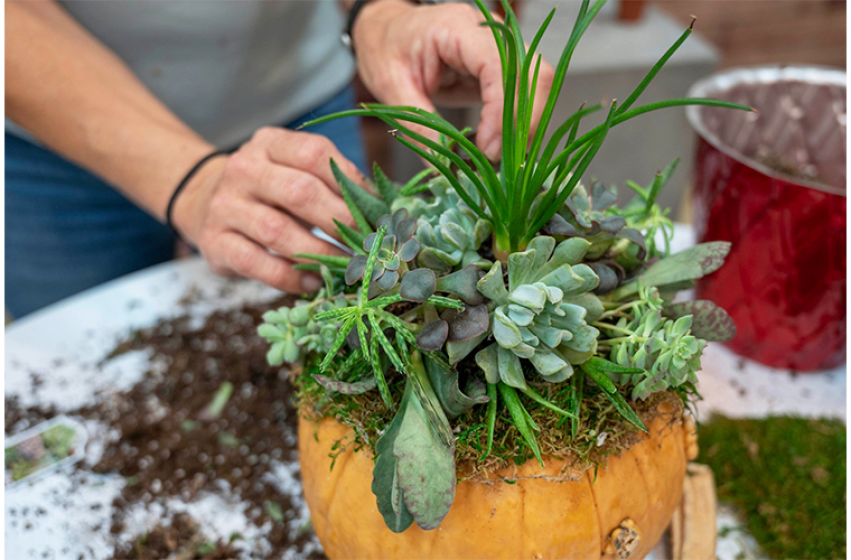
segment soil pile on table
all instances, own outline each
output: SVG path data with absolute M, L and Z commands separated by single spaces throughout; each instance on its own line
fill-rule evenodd
M 267 344 L 255 333 L 264 311 L 293 302 L 284 299 L 256 306 L 215 312 L 197 329 L 189 316 L 164 321 L 134 333 L 107 358 L 138 350 L 150 352 L 150 368 L 141 381 L 127 392 L 105 396 L 99 404 L 67 414 L 104 423 L 119 434 L 110 438 L 97 465 L 80 467 L 80 476 L 90 469 L 97 473 L 120 474 L 127 482 L 113 504 L 111 532 L 116 543 L 114 558 L 293 558 L 324 559 L 312 531 L 301 491 L 297 444 L 297 412 L 293 402 L 294 391 L 283 369 L 266 365 Z M 230 511 L 215 511 L 213 519 L 235 515 L 244 516 L 250 535 L 235 532 L 222 539 L 221 530 L 210 530 L 172 505 L 196 502 L 217 495 Z M 50 411 L 28 410 L 7 399 L 6 426 L 23 421 L 31 423 L 51 416 Z M 161 511 L 163 519 L 155 528 L 138 527 L 138 510 Z

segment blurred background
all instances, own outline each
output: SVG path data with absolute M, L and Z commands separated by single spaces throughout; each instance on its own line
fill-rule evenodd
M 842 0 L 622 0 L 608 4 L 578 46 L 553 121 L 558 123 L 586 101 L 591 103 L 625 97 L 696 16 L 695 32 L 678 51 L 642 97 L 642 103 L 685 96 L 690 86 L 701 78 L 725 68 L 771 64 L 802 64 L 846 68 L 846 2 Z M 682 160 L 678 170 L 661 197 L 660 205 L 671 207 L 676 221 L 690 222 L 689 180 L 692 176 L 696 138 L 682 109 L 673 109 L 621 125 L 607 140 L 590 169 L 590 174 L 607 183 L 622 186 L 626 179 L 647 185 L 655 174 L 677 156 Z M 550 0 L 516 0 L 511 3 L 520 18 L 525 36 L 530 38 L 553 6 L 560 6 L 544 40 L 541 48 L 546 59 L 555 65 L 578 9 L 578 3 Z M 364 131 L 369 157 L 399 181 L 410 177 L 422 164 L 403 147 L 393 143 L 383 122 L 364 120 Z M 459 125 L 473 125 L 479 108 L 459 109 L 441 108 L 442 113 Z M 362 101 L 370 100 L 362 86 L 358 89 Z

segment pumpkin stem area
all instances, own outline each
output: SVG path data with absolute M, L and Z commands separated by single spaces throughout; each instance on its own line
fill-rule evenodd
M 565 479 L 570 479 L 588 469 L 605 466 L 607 457 L 626 450 L 642 440 L 642 433 L 619 414 L 603 393 L 589 393 L 583 400 L 579 428 L 574 435 L 564 417 L 522 395 L 524 405 L 540 430 L 537 435 L 542 455 L 560 458 L 566 460 Z M 353 445 L 356 452 L 364 451 L 375 454 L 375 443 L 392 420 L 396 410 L 386 408 L 382 402 L 368 394 L 355 395 L 327 394 L 321 386 L 300 368 L 291 370 L 291 378 L 297 390 L 296 396 L 300 413 L 313 420 L 330 417 L 353 429 L 356 437 L 338 443 L 335 453 L 341 453 Z M 487 454 L 487 430 L 486 407 L 475 407 L 453 420 L 456 443 L 456 466 L 466 479 L 486 479 L 491 472 L 515 465 L 520 465 L 534 458 L 515 425 L 506 418 L 498 416 L 495 424 L 493 449 Z M 662 391 L 645 400 L 634 402 L 635 411 L 646 423 L 658 416 L 670 417 L 671 423 L 681 420 L 686 398 L 672 391 Z M 394 401 L 400 402 L 404 387 L 404 377 L 395 376 L 387 381 Z M 545 396 L 556 401 L 561 392 L 569 389 L 569 382 L 541 386 Z

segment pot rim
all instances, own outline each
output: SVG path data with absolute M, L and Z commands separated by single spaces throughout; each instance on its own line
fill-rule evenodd
M 713 94 L 743 83 L 768 83 L 795 80 L 821 85 L 830 85 L 847 88 L 847 76 L 844 70 L 825 66 L 807 65 L 759 65 L 739 67 L 715 73 L 699 80 L 691 86 L 687 94 L 688 97 L 706 97 L 713 98 Z M 714 134 L 708 131 L 701 117 L 701 106 L 691 105 L 686 107 L 686 116 L 690 125 L 700 137 L 713 147 L 732 159 L 750 167 L 769 177 L 783 181 L 792 185 L 809 188 L 845 198 L 847 190 L 817 181 L 797 178 L 775 170 L 729 147 Z

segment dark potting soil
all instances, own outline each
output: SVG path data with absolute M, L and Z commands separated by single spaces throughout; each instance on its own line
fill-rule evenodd
M 225 543 L 220 540 L 211 541 L 204 538 L 197 524 L 189 515 L 183 513 L 174 515 L 168 523 L 158 525 L 132 542 L 121 545 L 116 551 L 116 557 L 144 560 L 230 560 L 236 557 L 238 553 L 229 543 Z
M 103 474 L 114 473 L 125 477 L 127 483 L 112 505 L 110 532 L 117 541 L 121 535 L 134 534 L 133 541 L 116 544 L 114 559 L 139 558 L 211 559 L 240 557 L 255 558 L 324 558 L 304 517 L 304 506 L 300 493 L 300 474 L 292 467 L 297 461 L 297 412 L 293 403 L 294 391 L 283 369 L 266 365 L 267 345 L 255 332 L 264 311 L 293 302 L 288 298 L 261 305 L 212 313 L 201 328 L 193 328 L 189 316 L 168 320 L 134 333 L 111 356 L 142 349 L 151 353 L 150 369 L 139 383 L 126 392 L 103 399 L 99 404 L 66 414 L 98 421 L 120 432 L 108 442 L 98 464 L 78 468 Z M 170 511 L 160 524 L 144 534 L 128 518 L 131 510 L 175 500 L 188 503 L 211 493 L 239 503 L 262 543 L 248 548 L 239 546 L 240 534 L 217 539 L 187 515 Z M 14 399 L 6 399 L 6 425 L 31 424 L 54 415 L 49 410 L 23 409 Z M 223 400 L 229 383 L 233 390 L 218 414 L 211 405 L 217 396 Z M 281 477 L 282 468 L 290 474 Z

